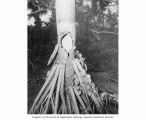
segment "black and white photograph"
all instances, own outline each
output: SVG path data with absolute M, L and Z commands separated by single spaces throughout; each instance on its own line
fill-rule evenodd
M 146 76 L 145 72 L 146 64 L 146 34 L 145 36 L 146 20 L 145 14 L 146 8 L 146 1 L 142 0 L 130 0 L 126 1 L 122 0 L 19 0 L 11 1 L 1 0 L 0 15 L 0 79 L 0 120 L 7 120 L 61 120 L 110 120 L 144 120 L 145 116 L 146 96 L 145 97 L 146 85 Z
M 118 40 L 119 4 L 118 0 L 27 0 L 27 113 L 30 114 L 119 114 L 119 104 L 118 95 L 119 91 L 118 86 L 119 81 L 118 78 Z

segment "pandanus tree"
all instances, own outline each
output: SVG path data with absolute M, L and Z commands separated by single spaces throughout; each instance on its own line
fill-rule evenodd
M 87 74 L 87 68 L 83 58 L 81 54 L 78 50 L 76 50 L 75 42 L 76 38 L 75 15 L 75 0 L 57 0 L 55 1 L 56 9 L 56 19 L 57 31 L 58 43 L 57 43 L 53 52 L 48 62 L 48 65 L 52 65 L 50 70 L 48 71 L 46 80 L 34 101 L 31 108 L 29 112 L 31 114 L 79 114 L 100 113 L 104 113 L 105 110 L 103 106 L 103 102 L 100 96 L 99 95 L 98 91 L 95 87 L 94 83 L 92 83 L 91 78 L 89 74 Z

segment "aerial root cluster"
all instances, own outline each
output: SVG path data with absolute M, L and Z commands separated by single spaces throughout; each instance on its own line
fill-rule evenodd
M 34 102 L 29 112 L 31 114 L 84 114 L 99 113 L 103 113 L 103 100 L 99 95 L 98 91 L 94 84 L 94 83 L 91 82 L 91 78 L 89 74 L 86 73 L 86 69 L 83 68 L 83 61 L 79 58 L 75 58 L 72 62 L 74 71 L 74 75 L 71 86 L 68 86 L 68 88 L 66 91 L 65 85 L 65 81 L 67 81 L 65 76 L 66 64 L 65 62 L 61 64 L 56 63 L 55 62 L 50 71 L 48 71 L 48 75 L 44 84 L 34 101 Z

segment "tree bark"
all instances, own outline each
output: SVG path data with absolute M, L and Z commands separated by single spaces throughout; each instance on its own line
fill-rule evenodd
M 66 61 L 66 72 L 65 70 L 66 89 L 68 89 L 70 85 L 71 87 L 73 77 L 74 75 L 74 71 L 72 63 L 72 61 L 74 58 L 75 39 L 76 34 L 75 36 L 76 31 L 75 26 L 75 0 L 56 0 L 56 19 L 57 29 L 58 43 L 60 47 L 59 54 L 59 61 Z M 71 38 L 71 40 L 70 42 L 68 38 L 63 44 L 63 40 L 68 34 Z M 72 48 L 68 48 L 71 50 L 69 51 L 67 51 L 61 49 L 66 49 L 66 45 L 68 47 L 70 46 Z M 65 57 L 66 55 L 64 55 L 66 51 L 68 54 L 66 58 Z M 64 43 L 65 45 L 63 45 Z
M 66 34 L 70 33 L 70 34 L 72 38 L 73 45 L 75 45 L 75 30 L 76 32 L 75 27 L 75 0 L 56 0 L 56 22 L 57 26 L 58 42 L 60 43 L 63 36 Z

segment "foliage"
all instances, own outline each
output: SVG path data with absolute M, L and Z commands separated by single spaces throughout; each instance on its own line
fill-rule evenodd
M 118 25 L 118 0 L 76 0 L 76 9 L 77 21 L 80 14 L 82 14 L 86 15 L 87 18 L 88 16 L 88 21 L 86 22 L 94 23 L 98 23 L 96 24 L 101 25 L 106 28 L 116 27 L 117 29 Z M 29 20 L 32 20 L 31 17 L 34 17 L 36 21 L 38 18 L 36 17 L 47 16 L 51 16 L 45 22 L 42 26 L 43 27 L 44 27 L 46 23 L 55 23 L 55 4 L 54 0 L 29 0 L 28 3 L 28 14 Z M 45 21 L 40 20 L 43 22 Z M 78 20 L 77 22 L 79 22 Z M 28 25 L 30 25 L 29 23 Z

